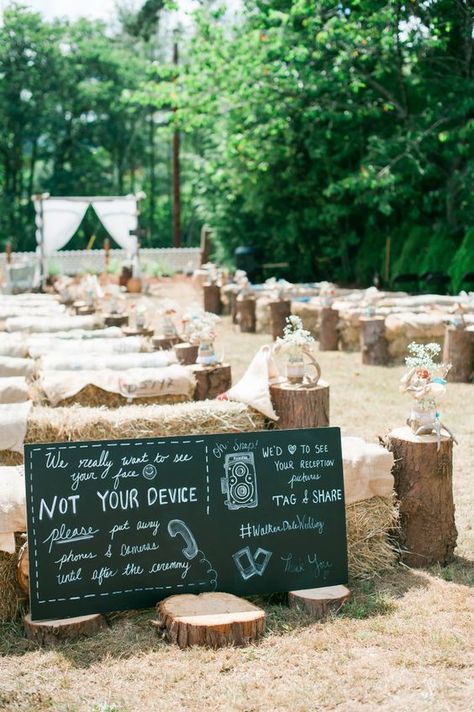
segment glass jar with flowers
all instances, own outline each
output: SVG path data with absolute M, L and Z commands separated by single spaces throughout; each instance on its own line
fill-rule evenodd
M 214 342 L 217 336 L 215 328 L 220 319 L 217 315 L 207 312 L 203 312 L 200 314 L 196 314 L 190 322 L 188 326 L 188 338 L 190 343 L 198 346 L 198 354 L 196 359 L 196 363 L 206 366 L 220 364 L 220 360 L 215 352 Z
M 280 352 L 287 357 L 286 368 L 286 378 L 288 383 L 309 386 L 317 386 L 321 373 L 320 366 L 311 351 L 315 343 L 315 339 L 312 336 L 309 331 L 304 329 L 301 318 L 295 315 L 292 315 L 286 318 L 286 325 L 283 332 L 283 338 L 278 338 L 274 348 L 275 354 Z M 307 367 L 314 369 L 315 375 L 311 378 L 307 373 Z M 309 363 L 305 363 L 305 356 Z

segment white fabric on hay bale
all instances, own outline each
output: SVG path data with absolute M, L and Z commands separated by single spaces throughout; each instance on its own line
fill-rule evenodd
M 271 313 L 269 305 L 271 300 L 269 296 L 259 296 L 256 300 L 256 329 L 257 333 L 272 333 Z
M 308 302 L 302 302 L 293 300 L 291 304 L 291 308 L 292 314 L 299 316 L 301 319 L 303 324 L 303 328 L 309 331 L 314 337 L 318 337 L 320 326 L 320 318 L 321 306 L 316 300 Z
M 91 339 L 87 341 L 80 339 L 58 339 L 54 338 L 38 339 L 29 344 L 29 353 L 32 358 L 37 358 L 48 355 L 49 353 L 58 354 L 70 353 L 103 354 L 113 354 L 138 353 L 146 350 L 145 347 L 145 341 L 140 337 L 131 337 L 95 339 Z
M 377 496 L 386 499 L 393 497 L 394 479 L 391 473 L 394 461 L 393 454 L 378 444 L 369 443 L 358 437 L 342 437 L 342 449 L 344 476 L 345 499 L 346 505 L 372 498 Z
M 395 360 L 401 360 L 406 356 L 408 345 L 412 342 L 425 343 L 436 342 L 442 346 L 444 339 L 447 318 L 446 314 L 437 313 L 433 314 L 415 314 L 411 312 L 404 312 L 387 316 L 385 322 L 385 331 L 388 342 L 389 353 L 391 358 Z
M 87 386 L 92 385 L 105 391 L 118 394 L 130 399 L 137 398 L 176 395 L 182 395 L 191 399 L 196 386 L 195 377 L 191 370 L 179 365 L 173 365 L 168 367 L 156 368 L 131 368 L 122 372 L 114 370 L 80 371 L 43 371 L 40 375 L 38 384 L 52 406 L 56 406 L 61 402 L 76 395 Z
M 341 346 L 341 350 L 351 352 L 360 350 L 360 326 L 359 321 L 362 311 L 354 308 L 348 309 L 347 305 L 339 304 L 333 307 L 339 309 L 339 330 Z
M 25 358 L 17 358 L 4 356 L 0 356 L 0 377 L 30 377 L 34 374 L 36 366 L 34 360 Z
M 123 332 L 121 328 L 117 327 L 107 327 L 102 329 L 89 330 L 79 329 L 73 329 L 69 331 L 60 331 L 49 334 L 41 333 L 33 333 L 28 335 L 28 344 L 36 343 L 36 341 L 41 341 L 50 338 L 65 340 L 86 340 L 123 338 Z
M 14 555 L 16 549 L 14 532 L 26 532 L 26 514 L 24 470 L 22 466 L 9 467 L 5 466 L 0 466 L 0 550 Z
M 22 305 L 12 304 L 1 304 L 0 309 L 0 320 L 6 320 L 7 318 L 20 317 L 47 317 L 52 318 L 63 315 L 65 311 L 65 307 L 56 302 L 52 302 L 51 304 L 42 306 L 33 306 L 26 304 Z
M 86 355 L 71 353 L 50 354 L 41 358 L 41 369 L 47 371 L 55 370 L 64 371 L 77 371 L 117 370 L 121 371 L 134 368 L 161 368 L 177 362 L 176 354 L 172 351 L 160 351 L 148 353 L 113 354 L 98 354 Z
M 26 358 L 28 355 L 28 346 L 25 336 L 18 334 L 9 334 L 4 332 L 0 332 L 0 356 L 5 356 L 13 358 Z
M 103 327 L 103 319 L 95 315 L 87 316 L 61 316 L 59 317 L 15 317 L 7 319 L 5 323 L 5 329 L 9 332 L 15 332 L 20 331 L 30 333 L 37 333 L 66 331 L 74 329 L 92 330 L 98 328 Z
M 24 402 L 29 400 L 29 392 L 25 377 L 0 377 L 0 404 L 8 404 Z
M 15 452 L 22 453 L 25 436 L 27 428 L 27 423 L 32 404 L 31 401 L 21 403 L 5 404 L 0 404 L 0 451 L 9 450 Z

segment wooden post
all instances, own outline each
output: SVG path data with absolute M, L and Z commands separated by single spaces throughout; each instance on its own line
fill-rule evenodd
M 154 350 L 169 350 L 173 348 L 177 344 L 181 343 L 181 338 L 178 336 L 173 337 L 169 337 L 161 336 L 157 335 L 152 338 L 152 343 Z
M 409 566 L 421 567 L 436 563 L 445 564 L 452 560 L 457 537 L 455 522 L 452 483 L 452 453 L 453 441 L 448 437 L 442 436 L 439 451 L 436 438 L 430 435 L 416 436 L 407 425 L 390 432 L 388 436 L 388 448 L 393 453 L 395 462 L 393 470 L 397 495 L 400 502 L 400 542 L 404 552 L 403 559 Z
M 238 311 L 237 302 L 239 291 L 236 286 L 230 293 L 229 297 L 230 299 L 230 311 L 232 324 L 238 324 Z
M 220 288 L 218 284 L 203 284 L 204 306 L 204 310 L 217 315 L 221 314 L 222 308 Z
M 275 425 L 277 429 L 312 428 L 329 426 L 329 385 L 321 379 L 316 387 L 297 386 L 286 383 L 270 385 L 270 394 L 274 408 L 279 418 Z
M 273 340 L 283 337 L 283 332 L 288 317 L 291 316 L 291 300 L 277 300 L 269 303 L 271 315 L 272 329 L 272 334 Z
M 6 261 L 7 265 L 11 265 L 12 259 L 12 247 L 11 242 L 7 242 L 5 245 Z
M 339 311 L 330 307 L 322 307 L 320 315 L 320 323 L 319 346 L 320 351 L 337 351 L 339 342 L 338 321 L 339 323 Z
M 210 400 L 215 398 L 228 390 L 232 386 L 231 369 L 230 365 L 225 364 L 221 364 L 214 366 L 204 366 L 197 363 L 192 369 L 197 381 L 196 388 L 194 396 L 194 400 Z
M 331 586 L 312 589 L 292 591 L 288 593 L 288 604 L 290 608 L 298 608 L 303 609 L 316 619 L 321 619 L 326 617 L 332 613 L 337 613 L 350 597 L 350 591 L 346 586 L 340 585 Z
M 474 333 L 463 329 L 459 329 L 452 326 L 447 326 L 445 332 L 443 358 L 443 363 L 451 363 L 452 366 L 447 376 L 447 380 L 451 382 L 469 382 L 473 373 L 474 359 Z
M 254 297 L 237 298 L 237 319 L 240 326 L 240 331 L 244 333 L 256 333 L 256 301 Z
M 386 365 L 388 362 L 388 343 L 385 334 L 385 317 L 362 317 L 359 319 L 360 327 L 360 340 L 362 356 L 362 363 L 368 365 Z
M 188 343 L 178 343 L 173 347 L 177 357 L 179 363 L 183 365 L 192 365 L 196 363 L 196 360 L 198 353 L 199 346 Z
M 203 226 L 201 230 L 200 258 L 200 262 L 201 266 L 209 262 L 212 248 L 211 236 L 212 234 L 211 230 L 207 226 Z
M 43 644 L 52 644 L 63 641 L 70 641 L 85 636 L 90 636 L 108 627 L 105 618 L 100 614 L 94 614 L 64 619 L 40 621 L 32 621 L 29 613 L 23 619 L 26 637 L 30 640 Z
M 110 249 L 110 239 L 105 237 L 103 245 L 104 251 L 104 271 L 107 275 L 109 269 Z
M 163 630 L 168 641 L 176 644 L 181 648 L 199 645 L 218 648 L 230 645 L 237 646 L 247 645 L 260 637 L 265 629 L 266 614 L 263 610 L 246 600 L 227 593 L 214 592 L 210 593 L 175 595 L 163 600 L 157 605 L 160 621 L 157 626 Z

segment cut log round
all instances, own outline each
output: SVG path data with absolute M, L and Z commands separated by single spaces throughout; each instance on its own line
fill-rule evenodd
M 269 303 L 270 308 L 272 327 L 272 335 L 273 339 L 282 338 L 287 319 L 291 314 L 291 300 L 280 300 Z
M 217 315 L 221 314 L 222 308 L 220 286 L 213 284 L 203 284 L 204 310 Z
M 154 333 L 152 329 L 146 328 L 134 328 L 126 326 L 122 328 L 124 336 L 135 336 L 148 337 L 152 337 Z
M 109 327 L 113 326 L 120 327 L 124 326 L 128 324 L 128 316 L 121 314 L 106 314 L 104 320 L 105 326 Z
M 385 317 L 362 317 L 359 319 L 360 327 L 360 341 L 362 356 L 362 363 L 368 365 L 386 365 L 388 362 L 388 343 L 385 334 Z
M 72 618 L 43 621 L 31 621 L 31 614 L 26 614 L 23 619 L 25 632 L 27 638 L 41 644 L 48 644 L 63 641 L 70 641 L 85 636 L 90 636 L 108 627 L 104 615 L 98 614 L 94 614 Z
M 18 553 L 17 568 L 17 579 L 20 590 L 25 596 L 29 597 L 29 563 L 28 544 L 26 541 L 21 547 Z
M 221 364 L 214 366 L 204 366 L 197 364 L 192 367 L 196 380 L 196 387 L 194 395 L 194 400 L 202 400 L 213 399 L 230 389 L 232 384 L 231 369 L 230 365 L 225 364 Z
M 337 351 L 339 343 L 339 334 L 338 330 L 339 314 L 338 310 L 333 309 L 329 307 L 325 307 L 321 309 L 320 319 L 319 348 L 322 351 Z
M 393 471 L 396 492 L 400 503 L 400 543 L 404 553 L 402 557 L 405 563 L 414 567 L 421 567 L 436 563 L 445 564 L 452 560 L 457 538 L 457 532 L 455 524 L 452 482 L 452 451 L 453 443 L 450 438 L 442 436 L 439 451 L 436 437 L 429 435 L 416 436 L 408 426 L 392 430 L 388 437 L 388 445 L 394 456 L 395 461 Z
M 240 331 L 244 333 L 256 333 L 256 302 L 255 298 L 244 298 L 242 299 L 238 298 L 237 303 L 237 319 L 240 327 Z
M 447 376 L 447 380 L 451 382 L 469 382 L 473 373 L 474 365 L 474 332 L 468 331 L 464 329 L 457 329 L 452 326 L 448 326 L 445 331 L 443 358 L 443 363 L 450 363 L 452 366 Z
M 329 427 L 329 385 L 321 379 L 317 386 L 312 388 L 303 386 L 298 387 L 287 383 L 270 385 L 270 393 L 273 405 L 279 419 L 275 424 L 277 429 L 309 428 L 316 427 Z
M 167 639 L 183 648 L 196 645 L 218 648 L 230 645 L 239 646 L 246 645 L 256 640 L 264 633 L 266 614 L 262 609 L 243 599 L 227 593 L 213 592 L 215 593 L 189 594 L 175 595 L 161 601 L 156 607 Z
M 350 590 L 345 586 L 339 584 L 334 586 L 324 587 L 312 589 L 292 591 L 288 593 L 288 605 L 292 608 L 301 608 L 307 611 L 314 617 L 320 619 L 325 617 L 332 613 L 337 613 L 344 604 L 350 597 Z
M 169 350 L 173 348 L 177 344 L 181 343 L 181 339 L 179 336 L 171 337 L 166 337 L 161 335 L 157 335 L 152 338 L 152 345 L 155 350 Z
M 199 346 L 186 343 L 180 343 L 174 345 L 174 349 L 179 363 L 183 365 L 191 365 L 196 363 L 196 360 L 198 353 Z

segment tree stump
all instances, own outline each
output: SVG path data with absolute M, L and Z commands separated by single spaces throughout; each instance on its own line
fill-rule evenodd
M 106 314 L 104 320 L 105 326 L 109 327 L 112 326 L 120 327 L 128 325 L 128 315 L 120 314 Z
M 274 425 L 278 429 L 311 428 L 329 426 L 329 385 L 321 379 L 316 387 L 297 386 L 286 383 L 270 385 L 270 393 L 273 405 L 279 419 Z
M 18 551 L 17 570 L 17 580 L 20 591 L 27 597 L 29 597 L 29 561 L 28 544 L 26 541 Z
M 167 337 L 158 335 L 152 338 L 152 343 L 154 350 L 169 350 L 173 348 L 177 344 L 181 343 L 181 339 L 179 336 L 171 337 Z
M 359 319 L 360 327 L 360 340 L 362 355 L 362 363 L 368 365 L 386 365 L 388 362 L 388 343 L 385 334 L 385 317 L 362 317 Z
M 177 644 L 181 649 L 196 645 L 218 648 L 230 645 L 237 646 L 244 646 L 258 639 L 265 631 L 266 614 L 262 609 L 243 599 L 227 593 L 215 592 L 211 593 L 174 595 L 158 603 L 157 608 L 167 641 Z
M 322 307 L 320 315 L 319 351 L 337 351 L 339 343 L 339 334 L 338 330 L 339 314 L 338 310 L 333 309 L 329 307 Z
M 174 349 L 179 363 L 183 365 L 192 365 L 196 363 L 196 360 L 198 353 L 199 346 L 188 343 L 180 343 L 174 345 Z
M 239 293 L 238 288 L 234 288 L 236 289 L 231 290 L 229 294 L 230 306 L 230 312 L 232 324 L 238 324 L 238 311 L 237 302 Z
M 122 328 L 124 336 L 133 336 L 152 337 L 154 333 L 152 329 L 148 328 L 133 328 L 128 326 Z
M 272 329 L 272 336 L 275 341 L 279 338 L 283 338 L 283 332 L 288 317 L 291 316 L 291 300 L 279 300 L 269 303 L 271 315 Z
M 325 587 L 303 590 L 292 591 L 288 593 L 288 604 L 290 608 L 302 608 L 316 618 L 321 619 L 326 617 L 332 613 L 337 613 L 350 597 L 350 590 L 345 586 L 339 585 Z
M 396 492 L 400 503 L 400 542 L 404 552 L 403 561 L 414 568 L 436 563 L 445 564 L 452 560 L 457 537 L 457 532 L 455 524 L 452 484 L 452 453 L 453 441 L 448 437 L 442 436 L 438 452 L 436 437 L 430 435 L 416 436 L 409 427 L 405 426 L 391 431 L 388 437 L 388 446 L 395 459 L 393 471 Z
M 447 326 L 445 332 L 443 358 L 443 363 L 451 363 L 452 367 L 448 373 L 447 378 L 448 382 L 469 382 L 473 373 L 474 357 L 474 333 L 463 329 L 458 329 L 452 326 Z
M 222 310 L 221 296 L 220 287 L 215 284 L 203 284 L 204 306 L 204 310 L 211 313 L 215 314 L 220 315 Z
M 194 395 L 194 400 L 209 400 L 214 399 L 219 395 L 229 390 L 232 384 L 231 369 L 230 365 L 224 364 L 219 364 L 215 366 L 204 366 L 197 363 L 192 369 L 196 378 L 197 383 Z
M 256 301 L 254 297 L 249 297 L 247 298 L 237 298 L 237 319 L 240 326 L 240 331 L 244 333 L 256 333 Z
M 70 641 L 82 637 L 92 635 L 108 627 L 104 615 L 98 614 L 94 614 L 83 616 L 63 619 L 40 621 L 31 621 L 31 614 L 26 614 L 23 620 L 25 632 L 27 638 L 41 644 L 51 644 L 63 641 Z

